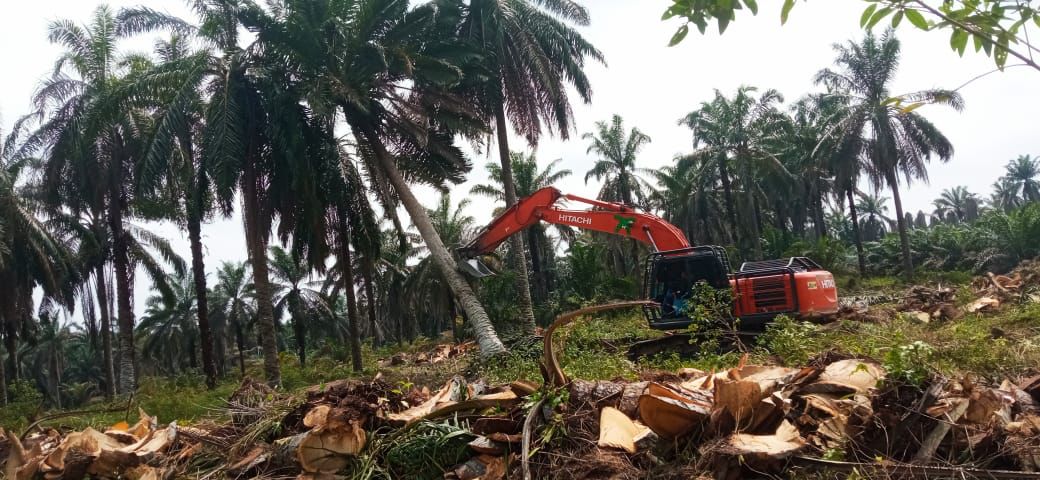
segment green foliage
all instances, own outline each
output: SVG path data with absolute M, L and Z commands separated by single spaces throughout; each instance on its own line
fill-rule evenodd
M 843 272 L 849 269 L 851 261 L 850 257 L 851 251 L 850 245 L 838 238 L 826 236 L 815 240 L 804 240 L 793 243 L 781 256 L 803 256 L 808 257 L 817 262 L 824 268 L 833 272 Z
M 757 345 L 779 358 L 784 365 L 793 366 L 804 365 L 810 358 L 818 353 L 824 346 L 819 342 L 819 338 L 816 334 L 818 327 L 811 323 L 797 320 L 785 315 L 780 315 L 767 327 L 765 333 L 757 339 Z
M 901 381 L 913 385 L 921 385 L 932 375 L 929 366 L 935 353 L 931 345 L 919 340 L 906 345 L 901 345 L 886 352 L 882 365 L 886 372 L 889 379 Z
M 863 0 L 868 3 L 860 17 L 860 26 L 870 30 L 888 18 L 892 28 L 898 27 L 904 18 L 915 28 L 926 31 L 949 30 L 951 49 L 962 56 L 967 49 L 969 39 L 975 51 L 992 57 L 997 67 L 1004 68 L 1010 54 L 1033 68 L 1040 69 L 1028 52 L 1033 49 L 1025 29 L 1032 23 L 1040 27 L 1040 10 L 1030 3 L 1013 0 L 945 0 L 941 2 L 904 0 Z M 754 1 L 673 0 L 673 4 L 664 12 L 663 19 L 679 17 L 685 20 L 673 36 L 670 45 L 678 44 L 684 39 L 692 22 L 702 34 L 713 20 L 717 23 L 720 34 L 735 19 L 737 11 L 746 8 L 757 15 L 757 6 Z M 784 0 L 780 13 L 781 23 L 786 22 L 797 0 Z
M 430 480 L 441 478 L 444 471 L 450 467 L 468 459 L 471 455 L 468 445 L 476 436 L 460 426 L 452 423 L 436 423 L 425 421 L 409 428 L 399 436 L 395 437 L 385 454 L 385 461 L 394 478 L 412 478 Z

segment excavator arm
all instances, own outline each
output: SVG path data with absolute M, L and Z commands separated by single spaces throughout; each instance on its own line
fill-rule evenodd
M 552 187 L 546 187 L 519 201 L 496 218 L 475 238 L 459 250 L 461 257 L 471 258 L 491 252 L 511 236 L 541 221 L 618 235 L 634 239 L 649 245 L 654 251 L 665 251 L 690 247 L 686 237 L 677 227 L 654 215 L 636 211 L 631 207 L 622 204 L 589 199 L 563 193 Z M 591 205 L 590 210 L 571 210 L 559 208 L 555 205 L 561 198 Z

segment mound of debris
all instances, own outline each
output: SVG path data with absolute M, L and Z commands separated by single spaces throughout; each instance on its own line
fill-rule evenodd
M 873 360 L 828 356 L 801 368 L 743 364 L 718 372 L 685 370 L 640 381 L 572 381 L 558 388 L 521 382 L 492 386 L 455 377 L 436 391 L 415 387 L 405 390 L 383 382 L 340 381 L 307 390 L 302 396 L 289 397 L 247 380 L 231 398 L 229 423 L 193 426 L 161 425 L 142 411 L 137 424 L 62 433 L 47 428 L 22 437 L 10 432 L 0 434 L 0 451 L 7 450 L 5 479 L 120 478 L 156 480 L 186 476 L 336 478 L 448 478 L 461 480 L 515 478 L 684 478 L 707 474 L 719 479 L 749 478 L 790 469 L 881 470 L 894 475 L 911 466 L 921 472 L 1015 478 L 1040 478 L 1040 450 L 1040 377 L 988 387 L 969 379 L 935 382 L 923 391 L 886 380 L 886 372 Z M 248 403 L 259 417 L 240 414 Z

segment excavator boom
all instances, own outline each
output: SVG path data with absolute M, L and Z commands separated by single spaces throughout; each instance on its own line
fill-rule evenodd
M 460 254 L 467 258 L 490 253 L 511 236 L 541 221 L 553 224 L 566 225 L 628 237 L 647 244 L 656 252 L 686 248 L 690 246 L 685 236 L 677 227 L 654 215 L 636 211 L 631 207 L 617 203 L 600 201 L 563 193 L 552 187 L 546 187 L 519 201 L 496 218 L 472 241 L 460 249 Z M 584 203 L 592 206 L 591 210 L 571 210 L 559 208 L 556 204 L 562 199 Z

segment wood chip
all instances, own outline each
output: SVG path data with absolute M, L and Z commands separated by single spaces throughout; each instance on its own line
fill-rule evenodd
M 620 411 L 612 407 L 605 407 L 601 410 L 598 446 L 605 448 L 619 448 L 631 454 L 636 452 L 636 441 L 644 435 L 648 429 L 645 425 L 641 426 L 636 424 L 632 419 Z

